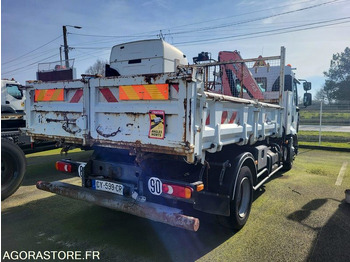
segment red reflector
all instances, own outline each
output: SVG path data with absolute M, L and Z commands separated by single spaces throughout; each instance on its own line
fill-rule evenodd
M 191 198 L 192 193 L 193 189 L 191 187 L 185 186 L 176 185 L 168 184 L 164 184 L 163 182 L 162 189 L 163 193 L 174 196 L 187 199 Z
M 72 165 L 68 163 L 59 161 L 57 161 L 56 164 L 56 170 L 64 172 L 68 172 L 71 173 L 72 171 Z

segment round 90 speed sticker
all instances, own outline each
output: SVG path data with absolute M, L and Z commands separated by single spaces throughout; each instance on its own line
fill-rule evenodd
M 148 181 L 148 188 L 150 192 L 151 193 L 155 195 L 161 195 L 162 193 L 162 184 L 161 180 L 155 177 L 151 177 Z

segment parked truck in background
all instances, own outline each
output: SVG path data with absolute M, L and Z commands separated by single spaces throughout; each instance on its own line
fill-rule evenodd
M 13 79 L 9 80 L 10 79 L 2 79 L 1 82 L 1 99 L 2 113 L 24 113 L 25 97 L 23 93 L 23 92 L 20 87 L 22 87 L 20 83 Z
M 25 119 L 24 115 L 25 97 L 21 88 L 21 84 L 13 79 L 10 80 L 6 79 L 2 79 L 1 82 L 1 200 L 3 200 L 14 193 L 18 188 L 23 180 L 26 168 L 26 162 L 24 154 L 18 144 L 23 144 L 30 141 L 28 137 L 20 133 L 19 128 L 25 127 Z
M 28 136 L 19 129 L 26 127 L 25 102 L 25 96 L 23 91 L 23 87 L 20 83 L 13 79 L 2 79 L 1 82 L 1 200 L 5 199 L 14 193 L 19 187 L 24 177 L 26 169 L 26 161 L 24 152 L 31 152 L 35 150 L 53 148 L 54 143 L 45 141 L 37 141 L 33 144 Z
M 189 65 L 186 57 L 180 50 L 160 39 L 139 41 L 117 45 L 112 48 L 110 62 L 106 69 L 106 77 L 84 76 L 80 79 L 69 81 L 43 82 L 28 82 L 26 86 L 26 108 L 27 114 L 26 133 L 34 139 L 55 139 L 67 148 L 74 146 L 94 149 L 91 158 L 84 162 L 76 162 L 66 159 L 56 162 L 56 168 L 61 171 L 75 174 L 81 178 L 82 185 L 78 186 L 60 182 L 37 182 L 37 188 L 64 196 L 89 202 L 189 230 L 198 231 L 200 219 L 183 214 L 182 203 L 196 210 L 216 215 L 222 223 L 239 231 L 245 224 L 250 213 L 254 191 L 281 168 L 290 169 L 297 151 L 297 133 L 298 109 L 295 97 L 296 85 L 286 85 L 285 49 L 281 47 L 281 54 L 277 56 L 251 59 L 222 59 L 218 61 L 199 61 L 195 64 Z M 252 71 L 260 72 L 260 77 L 269 74 L 270 69 L 261 62 L 275 64 L 279 70 L 276 90 L 268 86 L 264 87 L 256 80 Z M 297 83 L 294 74 L 290 73 L 293 83 Z M 236 94 L 226 89 L 241 90 Z M 265 92 L 270 92 L 271 97 L 265 97 Z M 310 103 L 307 97 L 305 104 Z

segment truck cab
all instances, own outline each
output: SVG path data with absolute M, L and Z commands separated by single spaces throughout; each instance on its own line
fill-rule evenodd
M 22 90 L 20 89 L 21 85 L 21 84 L 13 79 L 11 80 L 6 79 L 2 79 L 1 82 L 1 101 L 2 113 L 23 113 L 24 109 L 25 97 Z
M 282 97 L 281 105 L 286 108 L 289 108 L 285 112 L 284 118 L 285 122 L 284 126 L 286 135 L 296 135 L 298 129 L 299 123 L 298 91 L 298 86 L 300 82 L 295 76 L 293 69 L 290 65 L 286 65 L 284 69 L 284 90 L 281 91 Z M 263 93 L 265 102 L 274 103 L 279 103 L 280 87 L 280 66 L 270 66 L 266 64 L 263 64 L 259 66 L 256 65 L 249 69 L 260 88 Z

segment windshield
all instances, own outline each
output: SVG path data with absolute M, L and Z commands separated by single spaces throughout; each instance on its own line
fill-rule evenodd
M 23 98 L 23 94 L 21 90 L 19 89 L 18 85 L 10 84 L 8 84 L 6 85 L 7 93 L 17 99 L 21 99 Z

